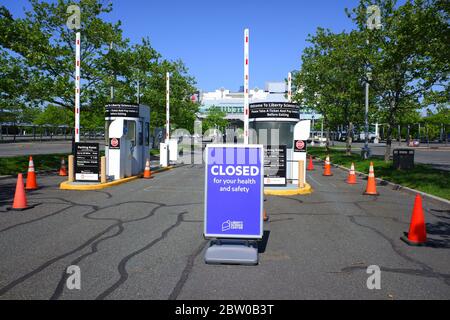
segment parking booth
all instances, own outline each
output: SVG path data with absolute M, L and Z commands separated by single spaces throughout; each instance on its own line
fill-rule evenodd
M 414 157 L 415 151 L 412 149 L 402 149 L 398 148 L 393 150 L 393 167 L 396 169 L 402 169 L 406 170 L 415 168 L 414 167 Z
M 303 177 L 306 177 L 306 144 L 310 134 L 310 120 L 300 121 L 300 112 L 299 107 L 296 103 L 276 102 L 259 102 L 249 104 L 249 128 L 255 130 L 249 135 L 250 143 L 261 144 L 264 146 L 264 186 L 267 187 L 281 189 L 288 189 L 297 188 L 299 176 L 299 161 L 304 160 Z
M 123 103 L 110 103 L 105 106 L 105 144 L 106 170 L 108 179 L 115 180 L 137 175 L 144 171 L 146 160 L 149 156 L 150 146 L 150 109 L 147 105 Z

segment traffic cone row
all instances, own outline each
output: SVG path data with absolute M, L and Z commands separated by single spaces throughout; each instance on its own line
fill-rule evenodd
M 358 183 L 356 181 L 356 176 L 355 172 L 354 163 L 352 163 L 351 166 L 348 177 L 346 182 L 349 184 L 354 184 Z
M 331 166 L 329 156 L 327 156 L 325 162 L 323 176 L 332 176 L 333 174 L 331 172 Z
M 310 154 L 309 162 L 307 168 L 308 171 L 312 171 L 314 170 L 314 166 L 312 161 L 312 157 Z
M 8 207 L 7 210 L 16 210 L 20 211 L 32 208 L 35 206 L 27 204 L 26 194 L 25 190 L 34 190 L 38 189 L 34 164 L 32 156 L 29 156 L 29 163 L 26 180 L 26 184 L 24 187 L 23 177 L 22 173 L 19 173 L 17 178 L 16 187 L 13 203 L 12 207 Z
M 19 173 L 18 176 L 17 180 L 15 193 L 12 207 L 8 207 L 7 210 L 20 211 L 21 211 L 28 209 L 32 208 L 36 205 L 29 205 L 27 201 L 26 196 L 25 188 L 24 186 L 22 173 Z
M 426 234 L 426 229 L 423 209 L 421 196 L 417 193 L 415 200 L 411 219 L 410 224 L 409 231 L 406 235 L 401 237 L 400 239 L 409 245 L 416 246 L 421 246 L 426 244 L 427 237 Z
M 147 179 L 153 178 L 151 174 L 150 164 L 150 160 L 147 158 L 143 177 Z
M 422 197 L 417 193 L 415 200 L 412 214 L 410 223 L 409 232 L 400 238 L 403 241 L 409 245 L 414 246 L 421 246 L 426 245 L 427 238 L 425 221 L 423 208 L 422 203 Z M 373 162 L 370 162 L 369 171 L 367 182 L 366 191 L 362 194 L 367 195 L 379 195 L 376 189 L 376 183 L 374 171 Z M 356 177 L 354 163 L 352 163 L 346 183 L 351 184 L 356 184 Z M 330 164 L 329 156 L 327 156 L 325 162 L 323 175 L 326 176 L 331 175 Z
M 35 171 L 34 167 L 34 163 L 31 155 L 29 158 L 29 164 L 26 182 L 26 186 L 25 189 L 28 190 L 34 190 L 38 189 L 38 188 Z
M 62 158 L 61 159 L 61 166 L 59 172 L 59 176 L 65 176 L 69 175 L 67 173 L 67 169 L 65 163 L 64 157 Z
M 373 162 L 370 162 L 369 173 L 367 182 L 366 191 L 363 193 L 366 195 L 379 195 L 379 194 L 376 189 L 376 182 L 374 173 Z

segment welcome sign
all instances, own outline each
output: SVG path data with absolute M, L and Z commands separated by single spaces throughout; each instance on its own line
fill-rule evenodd
M 240 144 L 222 145 L 208 144 L 205 150 L 205 202 L 204 235 L 210 238 L 240 238 L 259 239 L 263 237 L 263 177 L 264 173 L 263 166 L 263 145 L 244 145 Z

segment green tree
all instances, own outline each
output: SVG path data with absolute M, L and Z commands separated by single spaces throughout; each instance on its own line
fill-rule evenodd
M 356 23 L 361 34 L 369 41 L 365 48 L 366 63 L 372 70 L 371 90 L 375 91 L 376 102 L 380 109 L 380 114 L 387 125 L 387 145 L 385 151 L 385 160 L 388 161 L 390 156 L 393 130 L 396 124 L 401 123 L 404 116 L 420 107 L 420 100 L 431 96 L 436 97 L 448 91 L 449 70 L 448 55 L 450 48 L 448 20 L 449 16 L 448 3 L 438 0 L 411 0 L 398 7 L 395 0 L 362 0 L 350 15 Z M 370 30 L 366 29 L 367 12 L 366 7 L 375 4 L 381 8 L 382 26 L 381 30 Z
M 227 126 L 226 113 L 222 111 L 219 107 L 213 106 L 208 109 L 207 117 L 206 117 L 202 124 L 203 132 L 205 132 L 209 129 L 218 129 L 222 131 L 223 133 L 223 129 Z
M 293 78 L 297 92 L 294 96 L 294 100 L 300 102 L 302 108 L 313 109 L 322 114 L 327 133 L 327 149 L 329 146 L 329 132 L 331 128 L 341 124 L 347 125 L 348 132 L 352 133 L 353 125 L 362 123 L 364 114 L 362 85 L 363 73 L 363 60 L 359 49 L 361 38 L 358 32 L 335 34 L 319 27 L 316 34 L 307 39 L 312 45 L 305 49 L 302 58 L 302 66 L 300 71 L 294 74 Z M 352 135 L 347 134 L 347 153 L 351 154 Z
M 171 107 L 172 121 L 174 127 L 192 128 L 197 106 L 189 101 L 190 94 L 196 91 L 194 79 L 187 74 L 187 69 L 181 61 L 172 62 L 162 59 L 160 54 L 151 47 L 149 39 L 143 39 L 141 43 L 130 45 L 128 39 L 123 38 L 120 21 L 116 23 L 105 22 L 101 17 L 112 11 L 112 3 L 99 0 L 84 0 L 79 3 L 81 11 L 81 121 L 82 127 L 97 127 L 102 124 L 104 105 L 110 101 L 110 86 L 114 87 L 114 102 L 133 102 L 137 100 L 136 88 L 138 83 L 141 91 L 140 102 L 150 105 L 152 112 L 152 127 L 161 126 L 165 123 L 165 71 L 172 73 Z M 38 0 L 30 0 L 31 8 L 23 18 L 14 18 L 4 5 L 0 7 L 0 49 L 14 52 L 14 59 L 10 56 L 6 58 L 15 69 L 10 69 L 10 80 L 19 83 L 21 79 L 26 79 L 22 92 L 16 94 L 12 87 L 9 95 L 19 97 L 23 101 L 45 105 L 49 104 L 66 108 L 72 111 L 74 104 L 74 52 L 75 33 L 67 28 L 66 21 L 69 15 L 66 11 L 67 7 L 73 3 L 69 0 L 60 0 L 50 3 Z

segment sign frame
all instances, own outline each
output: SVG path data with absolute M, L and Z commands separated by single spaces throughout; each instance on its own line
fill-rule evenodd
M 264 228 L 263 224 L 264 206 L 264 149 L 262 144 L 208 144 L 206 147 L 204 152 L 205 166 L 204 199 L 204 224 L 203 235 L 205 239 L 236 239 L 257 240 L 261 240 L 263 237 Z M 260 226 L 258 235 L 252 234 L 225 234 L 209 233 L 207 232 L 208 212 L 208 156 L 210 148 L 221 148 L 225 149 L 229 148 L 252 149 L 258 149 L 260 160 L 260 186 L 259 190 L 260 194 L 260 203 L 259 224 Z
M 112 118 L 116 117 L 123 118 L 139 118 L 139 109 L 140 105 L 139 104 L 129 103 L 109 103 L 105 105 L 105 118 Z
M 289 121 L 298 120 L 300 117 L 300 108 L 297 103 L 287 102 L 256 102 L 249 104 L 249 118 L 253 120 L 256 119 L 283 119 Z
M 75 181 L 84 182 L 98 182 L 100 181 L 100 177 L 99 160 L 100 152 L 99 143 L 78 142 L 77 142 L 73 145 L 75 146 L 74 163 L 74 179 Z M 93 174 L 97 174 L 97 179 L 77 179 L 77 174 L 80 174 L 79 172 L 78 159 L 78 148 L 79 144 L 81 146 L 94 146 L 96 147 L 97 157 L 97 161 L 96 172 L 91 173 Z M 93 166 L 89 166 L 89 168 L 93 168 Z

